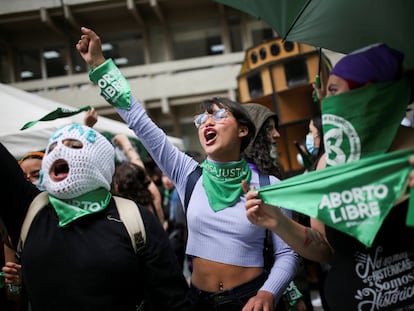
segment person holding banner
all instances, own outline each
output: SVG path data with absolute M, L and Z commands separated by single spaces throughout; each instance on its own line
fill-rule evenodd
M 169 142 L 165 133 L 148 117 L 143 106 L 133 97 L 128 83 L 112 60 L 103 57 L 99 36 L 93 30 L 81 27 L 81 37 L 76 47 L 82 57 L 91 68 L 89 76 L 92 81 L 99 86 L 102 96 L 112 105 L 133 130 L 162 171 L 174 182 L 187 213 L 188 235 L 186 253 L 192 257 L 193 268 L 189 298 L 193 303 L 194 310 L 250 311 L 257 310 L 270 311 L 276 305 L 295 273 L 297 265 L 297 255 L 275 233 L 272 237 L 276 259 L 269 274 L 264 271 L 263 247 L 266 230 L 250 223 L 245 216 L 244 195 L 240 185 L 242 179 L 248 180 L 254 185 L 259 186 L 259 174 L 251 170 L 241 153 L 248 145 L 255 132 L 255 126 L 241 105 L 226 98 L 213 98 L 203 101 L 200 106 L 200 113 L 195 118 L 194 122 L 207 159 L 200 164 L 190 156 L 181 151 Z M 194 181 L 192 191 L 186 191 L 189 179 Z M 269 176 L 270 183 L 280 182 L 275 176 Z M 191 194 L 186 201 L 186 193 Z
M 399 126 L 412 96 L 412 83 L 402 70 L 403 54 L 383 44 L 376 44 L 354 52 L 341 59 L 331 71 L 327 85 L 327 94 L 322 103 L 322 112 L 325 152 L 318 166 L 320 170 L 292 178 L 275 185 L 249 190 L 247 183 L 243 182 L 244 191 L 249 191 L 246 195 L 246 215 L 251 222 L 274 231 L 302 256 L 317 261 L 331 263 L 331 268 L 325 282 L 325 295 L 330 309 L 338 311 L 359 310 L 414 310 L 414 199 L 409 197 L 414 183 L 414 172 L 412 166 L 414 162 L 414 129 Z M 312 218 L 311 227 L 305 227 L 284 216 L 275 205 L 305 213 Z
M 242 106 L 248 113 L 256 128 L 255 135 L 243 153 L 246 160 L 250 168 L 262 174 L 266 174 L 275 176 L 280 179 L 283 179 L 283 172 L 279 160 L 277 150 L 277 142 L 280 137 L 279 128 L 279 119 L 277 114 L 264 105 L 256 103 L 247 103 Z M 280 301 L 275 310 L 312 311 L 313 307 L 311 303 L 310 292 L 304 267 L 301 259 L 296 276 L 288 287 L 283 296 L 283 301 Z M 264 248 L 268 248 L 271 242 L 271 235 L 267 233 L 267 237 Z M 269 264 L 273 261 L 273 254 L 269 254 L 271 256 L 268 260 Z M 298 215 L 290 213 L 289 217 L 298 218 Z M 296 283 L 297 283 L 303 286 L 297 286 Z

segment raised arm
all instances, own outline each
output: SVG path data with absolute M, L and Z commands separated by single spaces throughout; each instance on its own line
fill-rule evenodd
M 76 46 L 77 49 L 84 60 L 92 68 L 89 74 L 91 81 L 98 85 L 101 90 L 101 94 L 107 102 L 111 104 L 128 125 L 135 133 L 151 156 L 160 168 L 175 184 L 180 195 L 183 200 L 187 178 L 189 174 L 193 171 L 198 164 L 194 159 L 187 155 L 172 144 L 163 130 L 156 125 L 147 114 L 145 109 L 137 99 L 131 95 L 131 91 L 128 82 L 113 62 L 104 58 L 102 51 L 100 38 L 95 32 L 82 26 L 81 31 L 81 37 Z
M 17 245 L 20 229 L 24 219 L 27 210 L 34 197 L 40 192 L 32 183 L 25 178 L 16 160 L 10 152 L 0 143 L 0 173 L 1 177 L 0 186 L 0 194 L 2 198 L 2 202 L 0 206 L 0 215 L 12 239 L 13 245 Z
M 145 170 L 145 166 L 138 152 L 133 148 L 131 143 L 128 138 L 126 134 L 117 134 L 114 138 L 114 143 L 121 147 L 130 162 L 135 164 L 141 167 Z M 168 223 L 165 219 L 164 213 L 162 209 L 162 202 L 161 195 L 158 188 L 152 180 L 149 185 L 148 189 L 151 193 L 153 197 L 153 202 L 156 213 L 158 218 L 166 231 L 168 227 Z

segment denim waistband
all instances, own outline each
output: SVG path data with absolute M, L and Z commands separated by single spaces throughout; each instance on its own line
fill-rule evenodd
M 222 291 L 212 292 L 205 291 L 201 290 L 196 287 L 191 283 L 190 287 L 190 291 L 194 294 L 201 298 L 206 298 L 211 299 L 217 296 L 224 297 L 232 295 L 235 293 L 240 292 L 253 288 L 260 288 L 263 284 L 266 279 L 266 274 L 264 271 L 263 273 L 251 280 L 247 282 L 230 289 Z

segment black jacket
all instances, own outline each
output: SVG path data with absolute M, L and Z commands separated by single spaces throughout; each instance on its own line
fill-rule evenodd
M 190 310 L 186 298 L 188 286 L 169 243 L 168 237 L 156 217 L 144 208 L 140 208 L 146 231 L 146 246 L 136 255 L 125 227 L 119 217 L 113 198 L 107 208 L 102 212 L 80 218 L 64 228 L 59 228 L 57 216 L 52 206 L 48 205 L 40 211 L 34 219 L 27 236 L 21 257 L 24 283 L 33 311 L 59 310 L 134 311 L 145 299 L 146 307 L 142 310 Z M 19 230 L 28 205 L 38 192 L 24 178 L 14 160 L 4 148 L 0 148 L 0 157 L 2 165 L 2 181 L 11 181 L 9 185 L 2 185 L 1 189 L 3 198 L 7 197 L 8 205 L 2 205 L 0 212 L 7 226 L 15 232 Z

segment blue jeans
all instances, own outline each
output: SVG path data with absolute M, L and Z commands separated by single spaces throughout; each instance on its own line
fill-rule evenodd
M 189 299 L 193 305 L 193 310 L 202 311 L 240 311 L 251 297 L 255 296 L 260 288 L 266 280 L 266 274 L 262 272 L 262 274 L 250 281 L 228 290 L 215 292 L 208 292 L 200 290 L 191 284 L 189 294 Z

